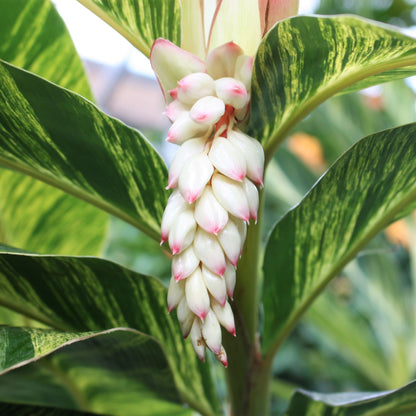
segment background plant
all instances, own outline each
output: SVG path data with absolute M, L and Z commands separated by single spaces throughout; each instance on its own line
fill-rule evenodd
M 139 274 L 107 260 L 87 256 L 100 254 L 109 212 L 142 231 L 143 250 L 148 250 L 148 240 L 159 240 L 159 225 L 165 202 L 166 166 L 142 135 L 106 115 L 74 92 L 92 98 L 82 68 L 63 24 L 48 0 L 8 1 L 1 2 L 0 83 L 0 114 L 1 212 L 0 299 L 3 320 L 0 389 L 1 410 L 6 414 L 70 414 L 86 412 L 118 415 L 191 413 L 183 403 L 205 415 L 222 412 L 209 366 L 199 363 L 187 341 L 182 340 L 175 318 L 166 315 L 166 287 L 155 278 Z M 259 47 L 253 75 L 251 115 L 248 132 L 263 143 L 269 163 L 265 191 L 264 235 L 261 239 L 261 223 L 250 232 L 241 264 L 235 304 L 241 315 L 237 340 L 225 337 L 231 365 L 226 374 L 229 402 L 235 414 L 265 414 L 269 390 L 281 397 L 293 387 L 275 381 L 268 390 L 271 372 L 280 373 L 289 353 L 307 357 L 303 366 L 285 366 L 285 378 L 295 382 L 296 371 L 339 372 L 337 379 L 353 379 L 364 390 L 399 388 L 414 376 L 411 351 L 414 345 L 413 279 L 408 263 L 399 268 L 386 254 L 391 246 L 382 235 L 372 240 L 387 224 L 411 211 L 415 200 L 415 125 L 390 128 L 414 120 L 414 113 L 397 110 L 407 96 L 410 104 L 414 97 L 401 83 L 387 89 L 388 104 L 367 125 L 362 96 L 338 96 L 316 110 L 300 129 L 321 138 L 325 157 L 322 167 L 304 166 L 290 150 L 293 139 L 273 153 L 304 116 L 333 95 L 413 74 L 416 57 L 415 41 L 386 26 L 351 16 L 325 17 L 298 17 L 285 20 L 274 27 Z M 146 53 L 159 35 L 180 44 L 181 2 L 165 1 L 156 9 L 146 2 L 108 2 L 90 1 L 85 3 Z M 392 393 L 371 395 L 325 396 L 300 391 L 293 397 L 287 414 L 322 414 L 326 411 L 341 414 L 392 414 L 411 414 L 415 407 L 413 383 Z M 361 255 L 341 273 L 352 280 L 339 277 L 307 313 L 305 322 L 283 343 L 320 292 L 357 254 Z M 273 223 L 305 193 L 327 165 L 331 167 L 298 206 Z M 342 127 L 353 119 L 354 135 Z M 303 384 L 320 388 L 318 378 Z M 356 315 L 347 309 L 348 303 L 357 305 Z M 321 112 L 326 124 L 316 122 Z M 331 365 L 321 358 L 332 355 Z M 401 251 L 406 264 L 408 251 Z M 148 254 L 158 259 L 154 248 Z M 335 353 L 337 342 L 344 346 Z M 354 140 L 368 135 L 351 147 Z M 342 363 L 333 371 L 333 362 Z

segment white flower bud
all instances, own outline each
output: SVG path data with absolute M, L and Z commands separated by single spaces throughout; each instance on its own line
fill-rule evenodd
M 210 186 L 206 186 L 200 198 L 196 201 L 194 214 L 197 224 L 206 231 L 212 234 L 216 234 L 224 228 L 228 220 L 228 213 L 218 201 L 215 197 Z
M 212 309 L 216 316 L 220 324 L 229 332 L 234 336 L 236 336 L 236 333 L 233 313 L 230 305 L 227 301 L 224 306 L 222 306 L 214 300 L 212 302 Z
M 236 266 L 238 261 L 241 254 L 241 245 L 242 247 L 241 236 L 239 230 L 236 224 L 230 219 L 224 228 L 218 235 L 218 239 L 227 257 L 232 264 Z
M 192 245 L 185 250 L 180 253 L 180 254 L 173 256 L 172 263 L 172 270 L 173 278 L 177 281 L 184 279 L 191 275 L 198 266 L 200 262 L 199 258 L 197 257 L 195 253 Z
M 216 237 L 200 228 L 198 228 L 194 239 L 193 246 L 196 254 L 200 259 L 204 265 L 217 275 L 221 276 L 224 274 L 226 267 L 226 263 L 223 251 Z
M 189 158 L 189 159 L 184 166 L 179 176 L 178 185 L 180 191 L 185 200 L 189 203 L 194 202 L 203 192 L 204 188 L 212 176 L 214 169 L 208 157 L 205 153 L 200 153 Z
M 222 338 L 221 329 L 220 325 L 216 316 L 212 310 L 210 310 L 207 315 L 202 325 L 202 334 L 205 340 L 205 342 L 209 349 L 215 353 L 215 354 L 219 354 L 221 350 L 221 342 Z
M 192 107 L 190 111 L 190 116 L 192 120 L 198 123 L 211 126 L 217 122 L 225 112 L 225 105 L 223 101 L 216 97 L 211 96 L 207 96 L 198 100 Z
M 173 122 L 177 120 L 181 114 L 187 111 L 189 111 L 189 108 L 181 103 L 177 100 L 174 100 L 167 106 L 164 114 L 168 117 L 171 122 Z
M 181 144 L 190 139 L 196 137 L 204 135 L 209 130 L 210 126 L 205 125 L 197 123 L 190 118 L 189 112 L 182 112 L 175 121 L 170 128 L 166 140 L 169 142 L 176 144 Z
M 247 231 L 247 223 L 237 218 L 232 218 L 233 222 L 236 224 L 239 231 L 241 244 L 240 249 L 240 254 L 242 253 L 246 237 Z
M 181 328 L 183 337 L 185 338 L 188 336 L 192 326 L 195 316 L 191 310 L 189 308 L 187 304 L 186 298 L 184 297 L 180 302 L 177 309 L 177 315 Z
M 214 194 L 217 199 L 226 210 L 233 215 L 245 221 L 249 221 L 250 215 L 247 199 L 243 188 L 240 183 L 218 173 L 214 173 L 211 183 Z
M 202 275 L 206 286 L 211 295 L 220 303 L 218 304 L 224 305 L 226 301 L 227 297 L 226 284 L 224 278 L 219 276 L 212 272 L 206 267 L 202 265 L 201 271 L 202 269 Z
M 228 366 L 228 361 L 226 352 L 223 346 L 221 345 L 220 353 L 215 355 L 218 361 L 220 361 L 224 366 L 226 369 Z
M 244 55 L 239 55 L 236 61 L 235 67 L 235 71 L 233 77 L 237 79 L 242 82 L 245 86 L 246 90 L 249 92 L 251 88 L 252 68 L 253 68 L 254 58 L 250 56 Z
M 207 72 L 215 79 L 226 77 L 233 77 L 235 72 L 236 62 L 238 57 L 243 54 L 243 50 L 239 46 L 232 42 L 229 42 L 214 49 L 208 54 L 206 62 L 207 68 Z
M 172 225 L 176 220 L 179 214 L 183 211 L 187 209 L 188 203 L 184 199 L 179 191 L 180 190 L 175 190 L 170 196 L 168 200 L 166 208 L 162 217 L 161 230 L 161 244 L 168 240 L 169 232 Z
M 235 268 L 231 263 L 227 262 L 226 267 L 223 278 L 224 278 L 226 285 L 227 293 L 230 298 L 233 299 L 233 297 L 236 281 L 236 272 Z
M 192 105 L 199 99 L 206 96 L 210 96 L 214 95 L 215 91 L 215 86 L 214 81 L 208 74 L 204 73 L 191 73 L 183 78 L 178 82 L 177 97 L 179 101 L 185 104 Z
M 183 282 L 176 282 L 172 277 L 169 284 L 167 299 L 168 309 L 169 313 L 176 307 L 185 296 L 185 291 L 184 287 Z
M 216 93 L 217 97 L 224 101 L 225 104 L 230 105 L 236 109 L 239 109 L 243 107 L 248 103 L 249 99 L 249 95 L 243 83 L 233 78 L 226 77 L 215 80 L 215 85 Z
M 196 139 L 191 139 L 182 144 L 177 151 L 171 164 L 169 168 L 169 172 L 168 183 L 167 189 L 171 189 L 177 185 L 179 176 L 185 163 L 193 156 L 203 152 L 205 146 L 206 140 L 202 138 L 194 138 Z
M 171 250 L 174 255 L 179 253 L 187 248 L 193 241 L 196 229 L 196 223 L 193 214 L 192 210 L 188 209 L 180 213 L 180 214 L 172 225 L 169 234 L 169 245 Z
M 249 207 L 250 213 L 250 217 L 257 221 L 257 213 L 259 205 L 259 198 L 258 191 L 255 185 L 249 179 L 245 178 L 243 182 L 243 186 L 247 199 Z
M 206 348 L 204 340 L 203 340 L 201 324 L 200 325 L 199 319 L 195 318 L 190 332 L 190 338 L 194 349 L 198 357 L 201 361 L 205 362 L 205 352 Z
M 262 145 L 256 140 L 251 137 L 246 135 L 239 131 L 234 129 L 228 133 L 228 138 L 241 152 L 245 156 L 247 167 L 247 177 L 251 180 L 258 185 L 262 186 L 263 182 L 264 158 L 264 153 Z
M 201 269 L 199 267 L 185 280 L 185 289 L 186 299 L 188 306 L 196 316 L 197 315 L 203 322 L 210 309 L 210 301 L 208 293 L 202 275 Z
M 208 157 L 216 169 L 224 175 L 234 180 L 241 182 L 246 175 L 246 162 L 244 156 L 237 147 L 232 144 L 229 140 L 223 137 L 216 137 L 213 141 Z

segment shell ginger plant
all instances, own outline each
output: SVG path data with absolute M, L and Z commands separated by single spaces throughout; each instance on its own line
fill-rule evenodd
M 263 174 L 282 141 L 314 108 L 333 95 L 416 74 L 416 41 L 392 27 L 353 16 L 297 16 L 298 1 L 234 0 L 123 0 L 79 0 L 150 58 L 166 101 L 166 115 L 172 122 L 166 140 L 180 145 L 168 171 L 162 158 L 141 133 L 104 114 L 90 102 L 91 96 L 82 67 L 64 25 L 49 0 L 3 0 L 0 4 L 0 165 L 1 201 L 0 302 L 2 319 L 0 353 L 0 409 L 2 414 L 82 415 L 87 414 L 119 415 L 190 414 L 193 410 L 205 415 L 268 415 L 270 382 L 274 357 L 305 311 L 343 267 L 386 225 L 414 209 L 416 193 L 416 124 L 395 127 L 363 138 L 338 158 L 302 200 L 268 230 L 262 230 L 264 198 L 273 175 L 263 182 Z M 107 212 L 140 229 L 150 240 L 163 241 L 160 250 L 172 257 L 172 274 L 168 289 L 155 277 L 144 275 L 99 257 L 108 219 Z M 416 409 L 415 382 L 393 391 L 342 397 L 299 391 L 293 395 L 285 415 L 359 414 L 408 414 Z M 224 363 L 228 394 L 221 406 L 212 380 L 213 357 Z

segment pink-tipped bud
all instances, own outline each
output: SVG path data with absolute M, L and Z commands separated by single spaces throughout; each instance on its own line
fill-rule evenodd
M 202 275 L 201 269 L 199 267 L 185 280 L 185 289 L 186 299 L 188 306 L 196 316 L 197 315 L 203 322 L 210 309 L 210 301 L 208 293 Z
M 262 145 L 258 141 L 236 129 L 234 129 L 228 133 L 228 138 L 240 151 L 245 157 L 247 166 L 247 177 L 258 185 L 262 186 L 263 182 L 264 158 L 264 153 Z
M 218 79 L 224 77 L 233 77 L 235 72 L 236 62 L 239 56 L 243 54 L 243 50 L 236 44 L 232 42 L 229 42 L 214 49 L 208 54 L 206 63 L 207 67 L 207 71 L 214 79 Z
M 250 213 L 250 217 L 257 221 L 257 213 L 259 205 L 259 198 L 258 191 L 255 185 L 249 179 L 245 178 L 243 182 L 243 186 L 247 199 L 249 207 Z
M 185 291 L 184 286 L 182 282 L 176 282 L 172 277 L 169 284 L 167 299 L 168 309 L 169 313 L 176 307 L 185 296 Z
M 186 107 L 181 103 L 177 100 L 174 100 L 167 106 L 164 114 L 168 117 L 171 122 L 173 122 L 177 120 L 181 114 L 182 114 L 190 109 Z
M 178 83 L 178 93 L 177 97 L 179 101 L 183 103 L 188 105 L 192 105 L 198 100 L 203 97 L 208 96 L 214 95 L 215 91 L 215 86 L 214 81 L 208 74 L 199 72 L 201 73 L 192 73 L 188 75 L 181 79 Z
M 233 313 L 230 305 L 227 301 L 223 306 L 218 303 L 214 300 L 213 300 L 211 305 L 212 309 L 216 316 L 220 324 L 230 333 L 235 337 L 236 333 Z
M 172 262 L 172 270 L 173 278 L 177 281 L 179 281 L 186 278 L 192 274 L 198 266 L 200 262 L 199 258 L 197 257 L 195 253 L 192 245 L 185 250 L 181 253 L 173 257 Z
M 240 55 L 237 59 L 235 67 L 235 71 L 233 77 L 237 79 L 242 82 L 245 86 L 247 91 L 249 92 L 251 88 L 252 68 L 253 68 L 254 58 L 250 56 L 244 55 Z
M 173 255 L 175 255 L 186 249 L 193 241 L 196 229 L 196 223 L 193 214 L 192 210 L 188 209 L 179 214 L 179 215 L 174 223 L 173 223 L 169 233 L 169 245 Z
M 221 78 L 215 81 L 216 94 L 218 98 L 224 101 L 225 104 L 230 105 L 236 109 L 242 108 L 248 103 L 249 99 L 249 95 L 243 83 L 233 78 L 225 77 L 226 78 Z
M 224 228 L 218 235 L 218 239 L 227 257 L 232 264 L 236 266 L 239 259 L 241 252 L 241 248 L 240 250 L 242 244 L 241 240 L 241 236 L 238 228 L 234 221 L 230 219 Z
M 204 322 L 202 325 L 202 334 L 205 340 L 205 342 L 209 349 L 215 353 L 213 354 L 219 354 L 221 350 L 221 344 L 222 338 L 221 329 L 220 325 L 216 316 L 212 310 L 210 310 L 206 317 Z
M 223 137 L 216 137 L 213 141 L 210 151 L 208 155 L 210 160 L 216 169 L 224 175 L 234 180 L 241 182 L 246 175 L 246 163 L 245 158 L 238 148 L 232 144 L 229 140 Z
M 249 207 L 245 193 L 241 183 L 234 181 L 227 177 L 218 173 L 214 173 L 211 183 L 214 194 L 217 199 L 226 210 L 233 215 L 245 221 L 248 221 L 250 217 Z
M 220 276 L 224 274 L 226 267 L 226 263 L 223 251 L 221 247 L 217 238 L 213 235 L 207 232 L 200 228 L 198 228 L 194 239 L 193 246 L 196 254 L 205 266 L 211 270 L 214 273 Z
M 170 189 L 177 186 L 179 176 L 185 163 L 193 156 L 197 154 L 202 153 L 205 145 L 206 140 L 202 138 L 197 138 L 195 139 L 191 139 L 182 144 L 177 151 L 171 164 L 169 168 L 168 189 Z
M 188 112 L 182 112 L 178 117 L 169 129 L 168 134 L 166 140 L 171 143 L 177 144 L 181 144 L 190 139 L 196 137 L 204 135 L 208 130 L 210 126 L 203 125 L 199 123 L 194 122 L 190 117 Z
M 212 176 L 214 169 L 208 157 L 205 153 L 200 153 L 191 157 L 184 166 L 179 176 L 178 185 L 180 191 L 185 200 L 189 203 L 193 203 L 202 193 L 206 185 Z
M 187 209 L 188 205 L 180 193 L 179 190 L 175 190 L 170 196 L 162 218 L 161 229 L 161 244 L 168 240 L 169 235 L 169 231 L 175 221 L 180 213 Z
M 202 275 L 206 286 L 210 294 L 217 300 L 220 305 L 224 305 L 226 301 L 227 297 L 226 284 L 224 278 L 217 275 L 204 266 L 202 266 Z
M 178 320 L 180 324 L 183 337 L 185 338 L 188 336 L 192 326 L 195 316 L 191 310 L 189 308 L 187 304 L 186 298 L 184 297 L 180 302 L 177 309 L 177 314 Z
M 206 347 L 202 334 L 202 330 L 201 325 L 198 318 L 195 318 L 190 332 L 190 337 L 192 345 L 198 357 L 201 361 L 205 362 L 205 353 Z
M 190 116 L 192 120 L 198 123 L 206 125 L 212 125 L 218 122 L 218 121 L 225 112 L 225 105 L 223 101 L 218 98 L 211 96 L 207 96 L 198 100 L 192 107 L 190 111 Z
M 194 214 L 197 224 L 206 231 L 212 234 L 216 234 L 224 228 L 228 220 L 228 213 L 218 201 L 215 197 L 210 186 L 207 185 L 204 190 L 200 198 L 196 201 Z
M 242 253 L 247 233 L 247 223 L 239 219 L 235 218 L 233 218 L 233 221 L 236 225 L 238 229 L 240 236 L 241 245 L 240 248 L 240 253 Z
M 228 360 L 227 355 L 225 349 L 221 345 L 220 353 L 215 355 L 218 361 L 220 361 L 226 369 L 228 366 Z
M 235 268 L 231 263 L 227 262 L 227 264 L 226 269 L 224 274 L 224 278 L 226 285 L 227 293 L 230 298 L 233 299 L 233 297 L 236 281 L 236 272 Z

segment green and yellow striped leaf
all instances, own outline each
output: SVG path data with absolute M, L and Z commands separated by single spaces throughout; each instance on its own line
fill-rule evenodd
M 167 196 L 163 186 L 167 183 L 167 172 L 165 164 L 153 147 L 139 132 L 104 114 L 88 101 L 79 96 L 9 64 L 0 62 L 0 164 L 30 175 L 65 191 L 127 221 L 154 238 L 159 240 L 159 226 Z
M 358 89 L 390 80 L 406 77 L 416 73 L 416 40 L 401 33 L 392 26 L 374 22 L 363 18 L 347 15 L 323 17 L 301 16 L 281 21 L 267 35 L 259 47 L 254 66 L 252 84 L 251 116 L 249 127 L 250 134 L 262 142 L 265 148 L 266 156 L 269 160 L 276 149 L 293 127 L 316 107 L 331 96 L 347 88 Z
M 27 250 L 45 253 L 80 255 L 94 255 L 100 251 L 105 234 L 108 216 L 96 208 L 59 190 L 34 179 L 6 169 L 0 169 L 0 241 L 5 244 L 21 247 Z M 49 0 L 3 0 L 0 5 L 0 58 L 39 75 L 89 98 L 91 94 L 88 82 L 82 65 L 65 25 Z
M 181 42 L 181 6 L 179 0 L 77 0 L 82 4 L 111 26 L 123 36 L 134 46 L 148 57 L 154 40 L 160 37 L 167 39 L 180 46 Z
M 270 236 L 267 244 L 263 266 L 264 274 L 263 297 L 264 315 L 263 351 L 272 355 L 314 299 L 326 285 L 366 244 L 410 203 L 416 199 L 416 166 L 414 156 L 416 152 L 416 123 L 381 132 L 360 140 L 335 163 L 299 204 L 277 223 Z
M 390 391 L 363 393 L 365 392 L 347 393 L 323 394 L 301 390 L 297 391 L 292 398 L 289 408 L 285 416 L 368 416 L 386 416 L 397 415 L 410 416 L 415 414 L 416 410 L 416 381 L 413 382 L 401 388 Z
M 122 416 L 176 414 L 189 414 L 189 410 L 183 408 L 180 395 L 175 385 L 171 369 L 160 344 L 154 339 L 135 330 L 123 328 L 117 328 L 102 332 L 90 333 L 78 333 L 7 327 L 2 327 L 0 331 L 0 400 L 4 402 L 86 411 L 102 414 L 116 414 Z
M 111 262 L 96 258 L 46 256 L 3 252 L 0 256 L 0 304 L 55 328 L 67 331 L 100 331 L 117 327 L 130 327 L 157 340 L 161 345 L 173 374 L 176 386 L 183 400 L 195 409 L 206 414 L 217 414 L 217 403 L 211 380 L 209 366 L 200 362 L 194 352 L 190 342 L 183 339 L 176 317 L 167 313 L 166 298 L 167 290 L 157 279 L 136 273 Z

